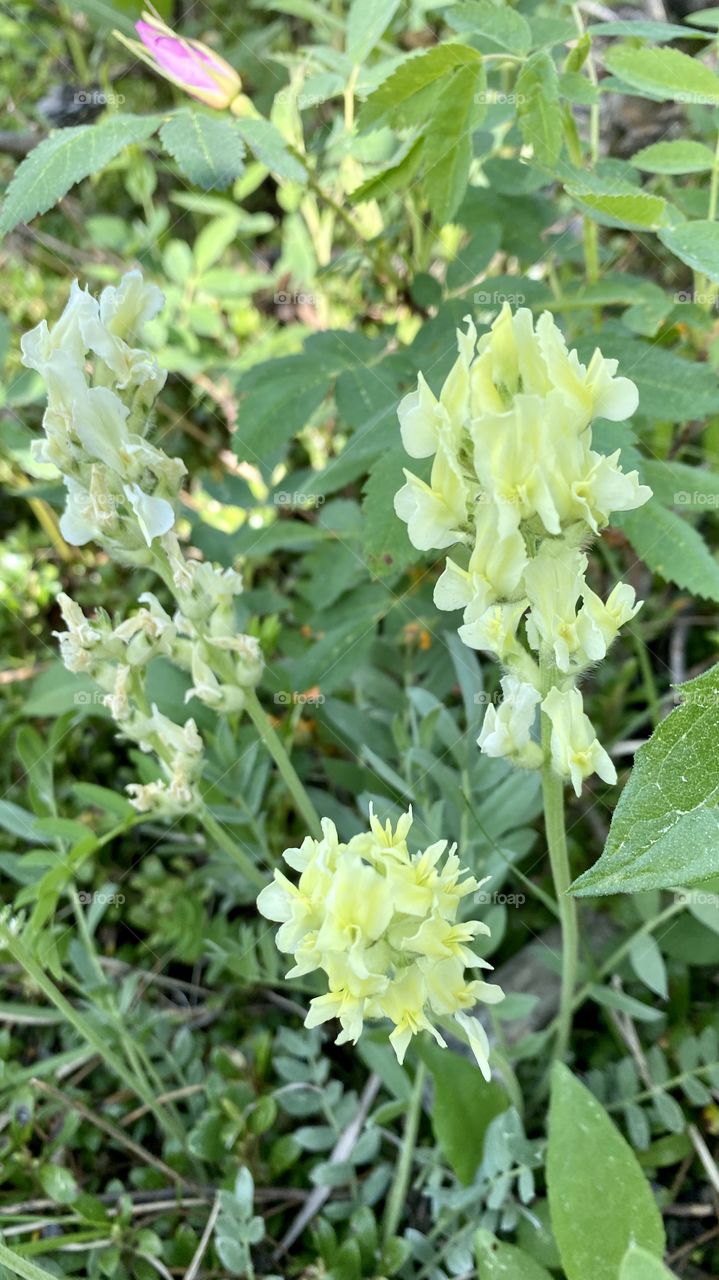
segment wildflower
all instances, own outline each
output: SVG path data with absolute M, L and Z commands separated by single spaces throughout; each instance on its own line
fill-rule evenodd
M 203 43 L 179 36 L 156 15 L 143 12 L 142 19 L 135 24 L 142 43 L 128 39 L 116 30 L 114 35 L 139 58 L 180 89 L 211 107 L 220 110 L 229 108 L 240 92 L 241 82 L 239 75 L 225 60 Z
M 179 726 L 156 710 L 147 717 L 147 665 L 160 654 L 193 677 L 190 693 L 218 711 L 240 711 L 262 672 L 263 658 L 257 638 L 238 632 L 233 598 L 242 591 L 242 577 L 237 571 L 186 558 L 174 531 L 175 505 L 185 470 L 182 460 L 170 457 L 149 439 L 152 405 L 166 378 L 153 355 L 141 346 L 143 326 L 162 306 L 162 293 L 134 270 L 95 298 L 75 282 L 62 315 L 52 327 L 44 321 L 22 339 L 23 362 L 44 378 L 48 396 L 43 439 L 36 442 L 35 457 L 58 467 L 68 495 L 59 527 L 66 540 L 78 546 L 95 539 L 117 560 L 155 568 L 179 606 L 172 618 L 152 592 L 141 595 L 138 610 L 117 623 L 100 611 L 91 624 L 67 595 L 59 598 L 67 630 L 58 636 L 64 665 L 95 680 L 122 734 L 156 756 L 161 778 L 146 784 L 131 784 L 132 803 L 142 812 L 180 813 L 198 806 L 204 746 L 192 720 Z
M 457 919 L 461 901 L 478 888 L 478 882 L 463 870 L 453 847 L 447 851 L 447 841 L 438 841 L 420 853 L 411 854 L 406 841 L 412 824 L 411 808 L 393 828 L 389 822 L 382 826 L 370 809 L 370 829 L 342 844 L 332 821 L 323 819 L 321 840 L 307 838 L 299 849 L 287 849 L 283 858 L 300 875 L 296 884 L 278 869 L 257 900 L 260 913 L 281 924 L 276 939 L 279 949 L 293 955 L 295 962 L 287 977 L 323 970 L 329 990 L 311 1001 L 305 1024 L 312 1027 L 336 1018 L 341 1025 L 337 1043 L 358 1040 L 365 1022 L 387 1017 L 394 1025 L 389 1038 L 400 1063 L 413 1036 L 427 1030 L 442 1047 L 446 1042 L 434 1023 L 436 1018 L 453 1018 L 466 1034 L 485 1079 L 489 1079 L 489 1045 L 482 1027 L 468 1012 L 479 1001 L 493 1003 L 504 996 L 499 987 L 465 975 L 466 968 L 491 968 L 470 946 L 476 936 L 490 934 L 483 922 Z
M 510 757 L 514 763 L 522 767 L 532 768 L 542 764 L 542 752 L 537 742 L 531 741 L 531 733 L 536 717 L 536 709 L 541 701 L 541 695 L 531 684 L 522 682 L 515 676 L 509 674 L 500 680 L 504 698 L 498 709 L 490 704 L 487 708 L 478 741 L 479 746 L 486 755 L 493 757 Z
M 580 794 L 583 779 L 595 772 L 607 783 L 616 784 L 616 770 L 606 751 L 598 741 L 591 722 L 584 712 L 581 692 L 575 688 L 563 691 L 554 686 L 545 697 L 542 706 L 551 723 L 551 757 L 555 771 L 562 777 L 570 779 L 576 794 Z
M 640 608 L 629 585 L 619 584 L 604 603 L 586 583 L 588 559 L 584 549 L 617 511 L 637 509 L 652 496 L 635 471 L 623 472 L 619 450 L 607 457 L 592 449 L 592 421 L 599 416 L 618 422 L 634 413 L 639 402 L 635 385 L 617 374 L 617 362 L 596 351 L 587 366 L 572 352 L 548 311 L 535 322 L 528 308 L 513 313 L 506 303 L 488 332 L 479 337 L 469 316 L 466 332 L 458 331 L 458 357 L 437 399 L 421 374 L 416 389 L 403 398 L 398 411 L 403 443 L 410 457 L 433 458 L 429 484 L 405 470 L 405 484 L 395 496 L 395 511 L 406 524 L 411 543 L 420 550 L 468 546 L 466 562 L 448 558 L 434 590 L 437 608 L 464 611 L 458 635 L 469 647 L 492 652 L 505 668 L 503 706 L 487 708 L 478 744 L 487 755 L 504 756 L 523 768 L 541 767 L 546 761 L 531 733 L 537 705 L 553 717 L 551 765 L 575 786 L 594 769 L 608 781 L 614 770 L 586 720 L 574 681 L 594 662 L 603 657 L 620 629 Z
M 406 484 L 395 496 L 395 510 L 398 516 L 407 522 L 409 538 L 418 549 L 443 548 L 453 545 L 463 537 L 462 529 L 467 520 L 467 487 L 458 463 L 449 446 L 440 441 L 433 465 L 429 485 L 405 470 Z

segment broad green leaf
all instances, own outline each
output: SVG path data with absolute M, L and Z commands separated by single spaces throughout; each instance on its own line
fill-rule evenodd
M 579 897 L 696 885 L 719 873 L 719 756 L 715 746 L 719 735 L 719 666 L 678 688 L 683 701 L 656 729 L 649 741 L 638 750 L 632 772 L 617 804 L 604 850 L 598 862 L 574 882 L 572 889 Z
M 436 1049 L 432 1044 L 425 1044 L 420 1051 L 433 1077 L 434 1097 L 431 1117 L 435 1137 L 448 1162 L 462 1183 L 469 1185 L 482 1158 L 485 1135 L 490 1122 L 509 1107 L 509 1101 L 502 1087 L 496 1081 L 486 1083 L 474 1061 L 457 1054 Z
M 584 105 L 594 105 L 599 102 L 600 96 L 599 90 L 588 77 L 579 72 L 572 71 L 562 73 L 559 77 L 559 91 L 561 96 L 571 102 Z
M 635 1245 L 631 1245 L 621 1262 L 618 1280 L 676 1280 L 674 1274 L 665 1267 L 662 1261 L 653 1254 Z
M 686 21 L 691 24 L 710 28 L 719 28 L 719 7 L 713 6 L 691 13 L 687 15 Z
M 532 55 L 524 64 L 516 80 L 517 116 L 524 142 L 531 147 L 536 161 L 552 169 L 560 153 L 562 144 L 562 119 L 559 95 L 559 81 L 554 61 L 548 52 L 542 50 Z
M 379 577 L 395 574 L 416 561 L 417 555 L 408 538 L 405 524 L 399 520 L 394 510 L 394 496 L 404 483 L 403 468 L 407 460 L 406 454 L 399 448 L 383 453 L 374 465 L 364 490 L 363 515 L 363 553 L 370 571 Z
M 367 200 L 383 198 L 395 191 L 404 189 L 409 185 L 419 166 L 423 154 L 424 140 L 421 136 L 407 144 L 403 144 L 399 152 L 384 169 L 363 181 L 360 185 L 347 194 L 351 204 L 357 204 Z
M 478 126 L 485 112 L 482 91 L 486 82 L 482 62 L 457 69 L 448 81 L 437 104 L 422 155 L 422 183 L 435 223 L 441 225 L 451 220 L 465 194 L 472 155 L 472 133 Z
M 119 114 L 108 117 L 97 124 L 59 129 L 37 145 L 17 169 L 8 189 L 0 220 L 0 235 L 5 234 L 22 222 L 26 222 L 54 206 L 77 182 L 101 170 L 115 158 L 127 145 L 144 141 L 159 127 L 161 115 L 136 116 Z
M 650 49 L 627 46 L 615 46 L 608 50 L 605 57 L 605 65 L 617 77 L 635 89 L 649 93 L 658 100 L 672 100 L 688 104 L 719 105 L 719 78 L 708 66 L 686 54 L 674 49 Z
M 630 963 L 637 977 L 652 991 L 662 999 L 667 999 L 668 991 L 666 968 L 660 948 L 656 940 L 651 934 L 647 933 L 635 939 L 630 948 L 629 955 Z
M 307 182 L 307 173 L 305 167 L 290 151 L 281 133 L 270 121 L 256 117 L 239 119 L 235 122 L 237 131 L 241 136 L 258 161 L 277 177 L 288 181 Z
M 479 47 L 486 53 L 505 52 L 520 56 L 526 55 L 531 45 L 531 32 L 528 24 L 521 14 L 508 7 L 499 7 L 490 0 L 463 0 L 446 11 L 445 19 L 453 29 L 476 40 Z
M 42 1166 L 39 1171 L 39 1180 L 44 1191 L 51 1199 L 60 1204 L 69 1204 L 78 1198 L 78 1188 L 75 1178 L 70 1170 L 58 1164 L 49 1163 Z
M 681 25 L 650 20 L 619 19 L 591 24 L 586 31 L 591 35 L 618 36 L 651 40 L 657 43 L 662 43 L 678 38 L 702 38 L 702 33 L 691 31 Z M 693 21 L 690 16 L 687 21 Z
M 189 182 L 206 190 L 220 190 L 229 186 L 244 170 L 245 146 L 236 121 L 188 108 L 177 112 L 160 129 L 160 139 L 167 150 L 175 160 L 181 172 Z
M 659 237 L 664 245 L 672 251 L 682 262 L 716 282 L 719 282 L 719 224 L 711 221 L 692 221 L 659 232 Z
M 376 128 L 382 123 L 398 128 L 416 124 L 425 125 L 432 122 L 427 113 L 429 106 L 440 92 L 441 82 L 457 68 L 475 65 L 481 61 L 481 54 L 471 47 L 457 43 L 445 43 L 424 52 L 410 55 L 390 74 L 368 98 L 360 114 L 359 123 L 362 129 Z
M 616 1280 L 619 1266 L 630 1244 L 637 1244 L 660 1257 L 664 1247 L 664 1231 L 661 1217 L 650 1188 L 632 1150 L 595 1097 L 560 1063 L 553 1067 L 547 1163 L 548 1192 L 553 1230 L 568 1280 Z
M 566 191 L 577 203 L 597 221 L 603 225 L 643 230 L 655 230 L 666 222 L 668 206 L 662 197 L 642 192 L 614 194 L 597 194 L 568 185 Z
M 631 164 L 645 172 L 664 174 L 681 174 L 711 171 L 714 161 L 713 154 L 709 147 L 699 142 L 691 140 L 676 140 L 656 143 L 642 149 L 631 157 Z
M 637 554 L 653 572 L 702 598 L 719 601 L 719 564 L 698 531 L 682 517 L 653 499 L 637 510 L 623 513 L 613 518 L 612 523 L 623 529 Z
M 552 1280 L 549 1272 L 520 1248 L 500 1242 L 489 1230 L 480 1229 L 475 1235 L 475 1252 L 478 1275 L 483 1280 Z
M 374 48 L 390 23 L 399 5 L 399 0 L 352 0 L 347 20 L 346 53 L 353 64 L 361 64 Z

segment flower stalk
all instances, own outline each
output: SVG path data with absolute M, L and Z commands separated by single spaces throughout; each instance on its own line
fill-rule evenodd
M 564 786 L 551 765 L 551 723 L 546 713 L 541 714 L 542 745 L 545 756 L 542 772 L 542 788 L 546 839 L 553 881 L 560 917 L 562 950 L 560 1003 L 553 1057 L 563 1061 L 570 1042 L 574 993 L 576 985 L 578 952 L 577 903 L 568 891 L 571 881 L 565 825 Z

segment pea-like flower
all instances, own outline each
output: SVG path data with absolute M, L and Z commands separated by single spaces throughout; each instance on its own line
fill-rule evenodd
M 341 1025 L 337 1043 L 356 1042 L 366 1021 L 388 1018 L 394 1025 L 389 1039 L 401 1063 L 413 1035 L 427 1030 L 443 1048 L 446 1042 L 434 1022 L 452 1018 L 464 1032 L 485 1078 L 490 1079 L 488 1039 L 482 1025 L 470 1013 L 477 1002 L 495 1003 L 503 998 L 501 988 L 477 978 L 467 978 L 464 970 L 492 968 L 471 949 L 473 939 L 490 931 L 481 921 L 457 919 L 464 900 L 479 888 L 479 882 L 462 868 L 454 848 L 443 839 L 412 855 L 406 841 L 412 822 L 411 808 L 396 824 L 382 826 L 370 808 L 370 830 L 342 844 L 332 821 L 323 819 L 321 841 L 307 837 L 300 847 L 286 850 L 284 860 L 300 876 L 296 883 L 279 870 L 258 897 L 259 912 L 279 924 L 277 948 L 293 955 L 295 962 L 287 977 L 296 977 L 321 969 L 327 977 L 328 992 L 311 1000 L 305 1024 L 312 1027 L 336 1018 Z
M 622 471 L 619 449 L 609 457 L 592 449 L 592 421 L 600 416 L 617 422 L 632 415 L 639 401 L 635 385 L 617 374 L 617 363 L 596 351 L 588 365 L 581 364 L 547 311 L 535 323 L 528 308 L 513 313 L 506 303 L 489 331 L 478 339 L 473 321 L 467 316 L 467 332 L 458 332 L 458 357 L 437 399 L 423 376 L 398 408 L 402 441 L 411 458 L 433 458 L 429 484 L 405 470 L 405 484 L 395 496 L 395 511 L 407 524 L 409 540 L 420 550 L 460 547 L 459 558 L 449 558 L 433 592 L 438 609 L 464 611 L 458 635 L 467 646 L 493 653 L 506 669 L 504 706 L 488 708 L 478 745 L 486 754 L 506 756 L 521 767 L 541 767 L 544 757 L 536 739 L 536 705 L 558 717 L 560 705 L 569 709 L 554 728 L 552 766 L 575 784 L 595 769 L 607 781 L 614 775 L 584 713 L 576 680 L 605 654 L 619 631 L 639 610 L 632 587 L 618 583 L 605 603 L 586 583 L 587 547 L 615 511 L 636 509 L 652 496 L 635 471 Z M 553 689 L 570 702 L 546 700 Z
M 44 320 L 22 338 L 23 362 L 42 376 L 48 391 L 42 438 L 33 442 L 33 456 L 59 469 L 67 495 L 59 529 L 67 541 L 78 546 L 95 539 L 116 560 L 154 569 L 179 606 L 172 618 L 151 592 L 140 596 L 140 609 L 116 623 L 100 610 L 91 623 L 66 595 L 59 599 L 67 630 L 59 635 L 61 654 L 67 668 L 94 678 L 122 735 L 156 755 L 162 777 L 143 786 L 130 784 L 133 805 L 142 811 L 176 814 L 199 806 L 204 747 L 192 720 L 178 726 L 155 710 L 148 718 L 147 665 L 154 656 L 166 657 L 193 679 L 188 693 L 218 712 L 238 712 L 246 705 L 247 691 L 259 681 L 264 663 L 258 639 L 237 630 L 234 599 L 243 590 L 240 573 L 185 556 L 174 529 L 176 503 L 185 468 L 181 460 L 169 456 L 149 439 L 153 423 L 152 407 L 166 377 L 153 355 L 141 346 L 143 325 L 155 315 L 164 301 L 160 290 L 144 281 L 140 271 L 130 271 L 96 298 L 74 282 L 63 314 L 51 328 Z

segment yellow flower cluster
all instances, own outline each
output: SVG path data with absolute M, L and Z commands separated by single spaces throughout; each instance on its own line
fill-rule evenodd
M 586 367 L 568 347 L 548 311 L 536 323 L 526 307 L 513 314 L 507 303 L 489 331 L 479 339 L 469 316 L 467 333 L 458 332 L 459 355 L 437 399 L 420 373 L 417 389 L 405 397 L 398 408 L 403 444 L 410 457 L 433 457 L 429 484 L 405 470 L 406 483 L 395 497 L 395 511 L 407 524 L 410 541 L 421 550 L 464 544 L 469 549 L 464 565 L 449 558 L 435 589 L 435 604 L 442 610 L 464 609 L 459 635 L 469 647 L 491 651 L 508 670 L 504 704 L 488 708 L 479 744 L 487 754 L 507 756 L 522 767 L 539 767 L 543 756 L 532 736 L 536 707 L 541 703 L 552 724 L 551 756 L 554 768 L 580 791 L 582 779 L 595 770 L 607 781 L 616 780 L 613 765 L 593 734 L 574 681 L 592 664 L 603 657 L 620 629 L 639 610 L 632 587 L 619 583 L 605 603 L 586 584 L 587 557 L 582 549 L 607 523 L 612 512 L 635 509 L 649 499 L 652 490 L 639 482 L 637 472 L 623 473 L 618 450 L 609 457 L 592 450 L 592 421 L 598 417 L 620 422 L 637 409 L 637 389 L 629 379 L 616 376 L 617 363 L 596 352 Z M 555 688 L 563 698 L 542 701 Z M 526 645 L 519 629 L 524 620 Z
M 497 1002 L 504 997 L 498 986 L 465 977 L 465 968 L 492 968 L 471 949 L 473 937 L 490 934 L 487 926 L 477 920 L 457 921 L 461 901 L 480 887 L 477 880 L 463 871 L 453 845 L 443 859 L 448 841 L 439 841 L 412 855 L 406 841 L 412 822 L 412 808 L 400 818 L 394 830 L 389 822 L 383 827 L 370 808 L 370 830 L 342 844 L 332 821 L 322 819 L 323 839 L 306 838 L 301 846 L 284 852 L 285 862 L 300 875 L 297 885 L 279 870 L 258 897 L 259 911 L 281 925 L 276 938 L 279 949 L 293 955 L 296 963 L 286 976 L 295 977 L 320 969 L 327 975 L 329 992 L 312 1000 L 305 1024 L 312 1027 L 336 1017 L 342 1027 L 336 1043 L 357 1042 L 365 1020 L 389 1018 L 395 1026 L 389 1038 L 401 1063 L 412 1036 L 425 1029 L 442 1047 L 446 1043 L 432 1020 L 452 1018 L 463 1029 L 485 1078 L 489 1079 L 489 1045 L 481 1024 L 469 1012 L 478 1001 Z

